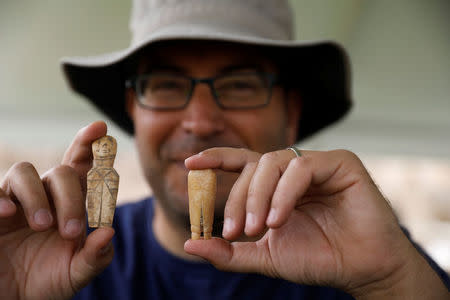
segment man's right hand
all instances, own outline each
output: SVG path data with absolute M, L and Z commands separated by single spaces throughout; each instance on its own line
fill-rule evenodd
M 105 268 L 111 261 L 114 256 L 111 241 L 115 231 L 111 228 L 100 228 L 94 231 L 86 238 L 85 198 L 86 194 L 86 175 L 92 164 L 92 155 L 91 144 L 94 140 L 106 135 L 107 128 L 105 122 L 95 122 L 80 130 L 65 154 L 61 165 L 49 170 L 41 178 L 31 163 L 17 163 L 10 168 L 0 184 L 0 291 L 3 299 L 69 299 Z

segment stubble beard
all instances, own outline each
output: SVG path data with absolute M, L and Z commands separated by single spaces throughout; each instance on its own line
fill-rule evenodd
M 170 186 L 170 181 L 168 180 L 167 165 L 160 168 L 147 169 L 145 176 L 152 189 L 154 195 L 154 199 L 161 208 L 168 222 L 172 223 L 174 227 L 186 232 L 190 232 L 190 220 L 187 193 L 187 185 L 184 193 Z M 224 207 L 226 199 L 216 199 L 216 206 L 213 223 L 213 230 L 212 234 L 215 236 L 221 236 L 223 227 L 224 211 Z M 227 193 L 223 193 L 220 197 L 224 198 Z M 220 181 L 220 176 L 218 176 L 218 186 Z
M 214 137 L 206 139 L 200 139 L 194 136 L 185 136 L 182 140 L 178 139 L 168 139 L 160 148 L 157 157 L 154 161 L 148 161 L 142 166 L 148 166 L 144 170 L 145 176 L 153 191 L 155 199 L 162 209 L 168 222 L 172 223 L 174 227 L 190 233 L 190 224 L 188 200 L 187 185 L 187 169 L 184 175 L 182 169 L 172 160 L 180 153 L 197 153 L 206 149 L 214 147 L 222 147 L 227 146 L 244 147 L 246 146 L 239 143 L 231 143 L 223 140 L 218 137 Z M 224 210 L 226 201 L 231 187 L 239 174 L 231 175 L 217 170 L 217 183 L 218 189 L 215 204 L 215 208 L 213 228 L 213 235 L 217 236 L 221 236 L 223 226 Z

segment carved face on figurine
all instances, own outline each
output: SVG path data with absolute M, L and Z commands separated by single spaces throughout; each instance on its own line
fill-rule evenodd
M 114 138 L 110 136 L 105 136 L 95 141 L 92 145 L 92 149 L 95 160 L 97 158 L 110 158 L 115 157 L 117 149 L 117 144 L 115 138 Z

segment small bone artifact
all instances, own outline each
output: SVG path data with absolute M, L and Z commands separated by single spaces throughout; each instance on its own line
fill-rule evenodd
M 105 136 L 92 142 L 92 150 L 94 158 L 92 168 L 87 175 L 87 199 L 88 221 L 90 227 L 112 226 L 113 219 L 116 205 L 119 181 L 119 175 L 113 167 L 114 160 L 116 155 L 117 147 L 116 140 L 110 136 Z
M 214 216 L 214 207 L 216 192 L 216 175 L 214 171 L 210 169 L 204 170 L 191 170 L 188 175 L 188 185 L 189 209 L 191 228 L 191 237 L 193 240 L 200 239 L 202 231 L 204 239 L 210 239 L 212 235 L 213 222 Z

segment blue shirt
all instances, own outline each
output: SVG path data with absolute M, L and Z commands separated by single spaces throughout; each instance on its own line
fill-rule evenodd
M 127 204 L 117 208 L 114 219 L 115 236 L 113 240 L 115 255 L 111 264 L 96 278 L 76 295 L 73 299 L 106 299 L 110 300 L 121 299 L 248 299 L 354 299 L 349 295 L 334 288 L 298 285 L 293 283 L 256 274 L 246 274 L 225 272 L 217 270 L 211 265 L 206 263 L 186 261 L 174 256 L 161 247 L 155 238 L 151 227 L 153 214 L 153 199 L 149 198 L 140 202 Z M 431 266 L 445 279 L 448 288 L 448 275 L 432 261 Z

